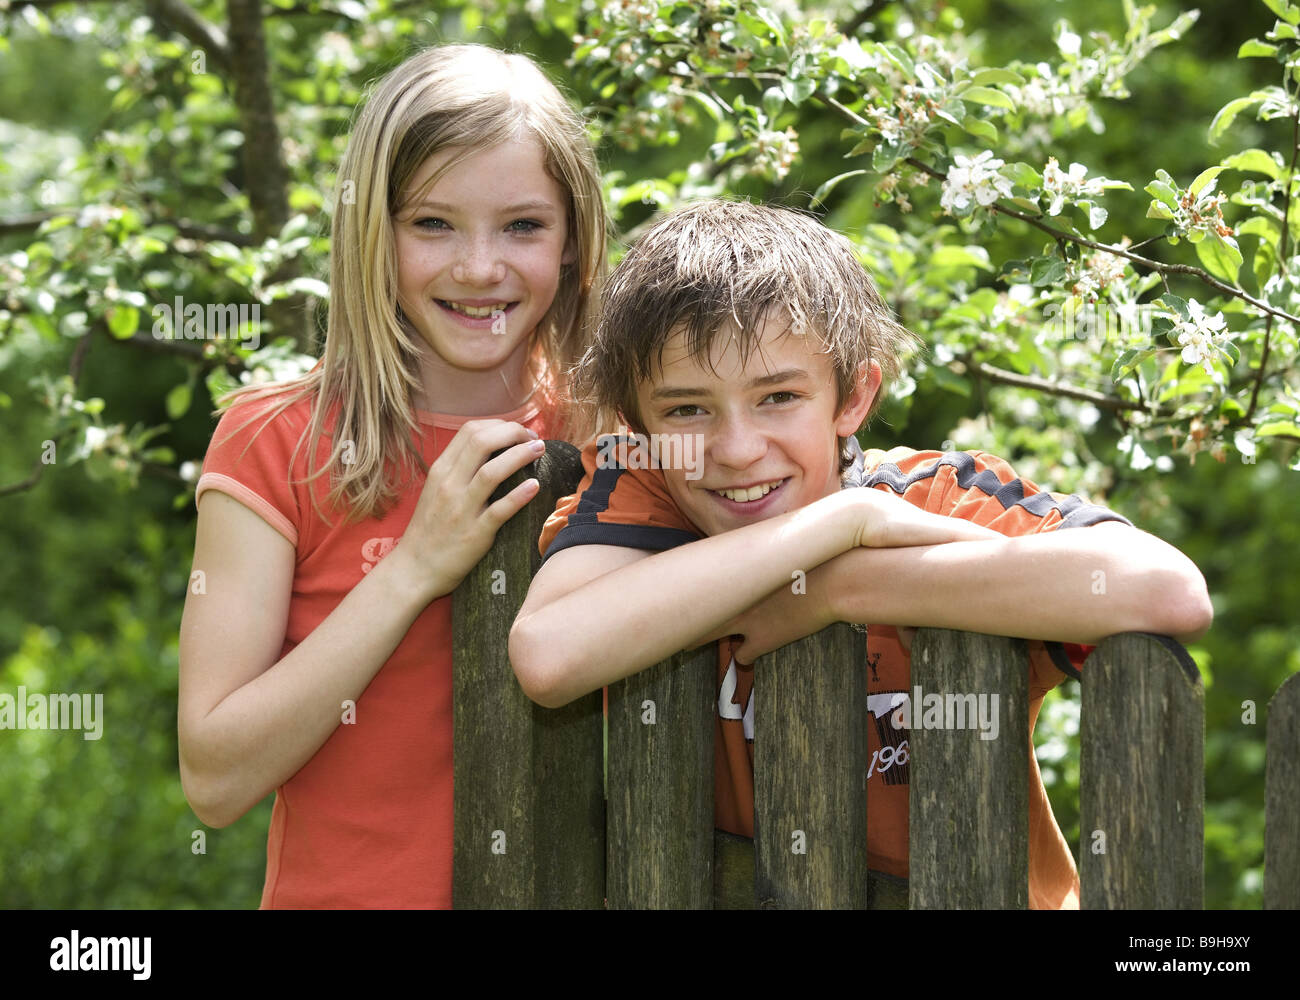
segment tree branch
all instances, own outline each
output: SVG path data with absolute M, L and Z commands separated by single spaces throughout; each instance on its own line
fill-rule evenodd
M 232 54 L 229 40 L 220 27 L 206 20 L 183 0 L 146 0 L 145 7 L 150 17 L 156 22 L 180 34 L 205 50 L 221 70 L 226 73 L 230 71 Z
M 1270 305 L 1216 278 L 1201 268 L 1183 264 L 1168 264 L 1138 255 L 1125 248 L 1097 242 L 1053 227 L 1028 214 L 995 203 L 989 207 L 997 213 L 1019 219 L 1052 236 L 1058 243 L 1063 240 L 1128 259 L 1134 263 L 1163 274 L 1186 274 L 1223 293 L 1247 302 L 1268 316 L 1274 316 L 1300 325 L 1300 318 Z M 870 126 L 869 122 L 834 98 L 823 95 L 815 95 L 818 100 L 834 109 L 853 123 L 862 126 Z M 903 162 L 935 179 L 946 180 L 946 174 L 913 157 L 906 157 Z
M 179 235 L 202 242 L 225 241 L 241 247 L 258 246 L 259 242 L 253 236 L 217 226 L 184 219 L 171 219 L 161 217 L 145 220 L 146 226 L 169 225 L 175 227 Z M 34 231 L 51 218 L 78 212 L 78 207 L 36 212 L 0 219 L 0 236 Z
M 1163 412 L 1142 401 L 1127 400 L 1122 398 L 1036 376 L 1023 375 L 998 368 L 965 356 L 960 359 L 973 371 L 992 382 L 1033 390 L 1047 394 L 1083 401 L 1108 411 L 1140 411 L 1154 413 Z

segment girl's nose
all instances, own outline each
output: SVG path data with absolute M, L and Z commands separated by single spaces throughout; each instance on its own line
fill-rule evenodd
M 477 239 L 466 242 L 452 267 L 452 279 L 463 285 L 484 286 L 496 284 L 505 279 L 505 266 L 491 240 Z

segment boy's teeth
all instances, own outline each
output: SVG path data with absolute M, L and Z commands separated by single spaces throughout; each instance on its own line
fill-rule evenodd
M 498 313 L 503 313 L 508 307 L 508 303 L 501 303 L 480 307 L 465 306 L 454 302 L 444 301 L 444 304 L 454 311 L 472 318 L 483 318 Z
M 735 502 L 749 502 L 759 499 L 775 488 L 781 485 L 782 480 L 738 490 L 717 490 L 719 494 Z

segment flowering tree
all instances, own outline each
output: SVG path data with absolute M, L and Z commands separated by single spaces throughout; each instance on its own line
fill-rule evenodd
M 1197 20 L 1194 10 L 1157 29 L 1154 9 L 1123 0 L 1128 30 L 1114 38 L 1060 22 L 1053 57 L 985 66 L 940 5 L 887 9 L 874 20 L 835 3 L 816 6 L 734 0 L 584 3 L 531 1 L 460 8 L 461 29 L 529 24 L 536 38 L 564 45 L 575 91 L 588 101 L 594 129 L 624 151 L 652 153 L 637 172 L 610 170 L 607 192 L 630 237 L 649 211 L 711 194 L 774 198 L 821 213 L 851 237 L 901 318 L 930 345 L 891 392 L 883 417 L 894 432 L 907 428 L 913 398 L 937 388 L 973 400 L 942 432 L 954 445 L 1028 451 L 1031 470 L 1065 487 L 1104 489 L 1110 468 L 1169 469 L 1179 455 L 1276 461 L 1299 468 L 1300 400 L 1296 379 L 1295 184 L 1300 8 L 1283 0 L 1262 0 L 1278 19 L 1268 38 L 1243 40 L 1240 56 L 1276 60 L 1279 83 L 1230 100 L 1207 127 L 1204 170 L 1180 180 L 1154 164 L 1147 176 L 1110 180 L 1080 162 L 1058 163 L 1058 146 L 1076 132 L 1105 130 L 1103 104 L 1126 97 L 1125 80 L 1155 48 L 1178 40 Z M 134 476 L 145 463 L 193 461 L 151 443 L 163 430 L 142 424 L 129 432 L 76 387 L 83 352 L 96 335 L 181 359 L 188 375 L 165 396 L 168 417 L 184 417 L 202 383 L 214 394 L 237 382 L 298 371 L 312 349 L 306 306 L 325 300 L 323 238 L 344 122 L 363 82 L 425 28 L 402 2 L 231 5 L 225 30 L 212 4 L 147 3 L 151 19 L 105 14 L 92 28 L 105 42 L 114 122 L 55 179 L 33 170 L 32 241 L 0 259 L 7 290 L 0 312 L 0 337 L 20 332 L 75 346 L 68 374 L 51 373 L 39 383 L 55 439 L 102 474 Z M 158 325 L 158 308 L 178 293 L 265 306 L 259 324 L 216 343 L 187 343 L 182 323 Z M 10 14 L 49 34 L 91 31 L 75 3 L 9 3 Z M 1293 123 L 1283 148 L 1214 150 L 1247 115 Z M 1111 216 L 1107 193 L 1138 189 L 1150 195 L 1145 217 Z M 233 58 L 235 34 L 258 40 L 268 54 L 261 66 Z M 1035 423 L 1053 430 L 1027 449 L 1005 429 Z M 199 191 L 216 170 L 231 196 L 214 200 Z M 183 136 L 210 140 L 205 167 Z M 312 61 L 291 54 L 305 40 L 315 47 Z M 362 61 L 353 38 L 366 42 L 372 62 Z M 232 101 L 222 96 L 222 77 L 235 83 Z M 815 134 L 816 160 L 800 149 Z M 266 128 L 254 144 L 239 134 Z
M 1295 370 L 1297 294 L 1292 246 L 1300 216 L 1292 205 L 1297 180 L 1295 135 L 1279 150 L 1249 149 L 1210 153 L 1242 112 L 1297 122 L 1298 7 L 1280 0 L 1263 0 L 1279 19 L 1265 40 L 1243 40 L 1240 57 L 1276 59 L 1279 83 L 1228 102 L 1208 126 L 1205 169 L 1184 185 L 1161 168 L 1132 183 L 1093 175 L 1084 163 L 1058 164 L 1052 145 L 1069 131 L 1100 128 L 1099 99 L 1125 97 L 1124 78 L 1153 48 L 1177 40 L 1197 19 L 1193 10 L 1156 31 L 1153 8 L 1124 3 L 1128 29 L 1122 38 L 1083 37 L 1066 22 L 1058 25 L 1056 60 L 975 66 L 957 43 L 908 23 L 904 38 L 851 37 L 821 17 L 799 23 L 774 7 L 716 0 L 701 4 L 608 4 L 578 39 L 574 62 L 613 111 L 607 126 L 628 144 L 673 142 L 686 122 L 706 118 L 717 135 L 707 157 L 660 178 L 642 177 L 613 193 L 623 203 L 646 197 L 661 205 L 737 189 L 747 175 L 780 182 L 798 161 L 801 131 L 828 117 L 838 120 L 843 155 L 858 166 L 840 173 L 819 162 L 803 173 L 818 184 L 805 206 L 833 210 L 864 187 L 889 211 L 851 234 L 891 303 L 933 349 L 893 395 L 900 402 L 928 379 L 967 393 L 973 381 L 1015 386 L 1046 398 L 1066 421 L 1057 455 L 1107 452 L 1070 440 L 1096 426 L 1104 413 L 1117 429 L 1115 460 L 1136 468 L 1172 468 L 1173 452 L 1294 462 L 1300 413 Z M 1151 196 L 1145 218 L 1123 219 L 1118 239 L 1098 235 L 1109 219 L 1104 194 L 1135 184 Z M 1024 398 L 988 408 L 1014 423 Z M 990 432 L 984 423 L 952 435 L 971 445 Z

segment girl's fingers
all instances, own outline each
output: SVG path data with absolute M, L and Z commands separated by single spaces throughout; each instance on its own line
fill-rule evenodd
M 539 440 L 515 445 L 492 458 L 482 465 L 471 481 L 468 494 L 479 503 L 487 503 L 490 496 L 505 480 L 542 456 L 545 451 L 545 443 Z
M 469 421 L 462 426 L 434 466 L 444 466 L 440 471 L 455 478 L 460 482 L 468 484 L 474 477 L 493 453 L 521 443 L 538 440 L 536 433 L 515 422 L 496 420 Z
M 540 485 L 537 479 L 531 477 L 486 508 L 485 515 L 493 526 L 493 531 L 497 530 L 524 507 L 539 491 Z

